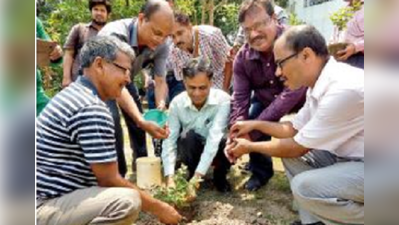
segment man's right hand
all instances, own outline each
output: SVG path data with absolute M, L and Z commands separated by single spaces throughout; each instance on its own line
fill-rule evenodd
M 154 214 L 159 220 L 161 222 L 165 224 L 177 224 L 182 220 L 182 216 L 171 206 L 166 203 L 159 201 L 158 201 L 154 210 Z
M 166 187 L 169 188 L 175 188 L 176 186 L 175 181 L 174 183 L 173 175 L 169 175 L 168 177 L 167 175 L 166 182 Z
M 150 121 L 146 121 L 144 120 L 142 121 L 141 121 L 139 126 L 145 131 L 150 134 L 153 138 L 158 139 L 164 139 L 168 138 L 170 132 L 169 131 L 167 127 L 163 128 L 159 127 L 156 123 Z

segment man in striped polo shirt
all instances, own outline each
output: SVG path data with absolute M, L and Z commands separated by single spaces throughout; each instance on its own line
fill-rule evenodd
M 118 97 L 123 87 L 130 82 L 130 73 L 132 62 L 135 56 L 129 45 L 124 43 L 113 37 L 96 37 L 85 44 L 81 51 L 82 66 L 84 75 L 54 97 L 41 114 L 37 121 L 37 224 L 77 225 L 82 224 L 131 224 L 136 220 L 141 209 L 157 216 L 161 222 L 169 224 L 177 224 L 182 217 L 170 206 L 153 198 L 119 175 L 116 157 L 114 129 L 114 123 L 111 115 L 104 101 Z

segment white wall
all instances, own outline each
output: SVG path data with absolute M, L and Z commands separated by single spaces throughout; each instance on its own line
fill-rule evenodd
M 333 33 L 334 26 L 329 18 L 331 14 L 347 4 L 344 0 L 334 0 L 317 5 L 312 6 L 304 7 L 304 0 L 289 0 L 289 6 L 288 10 L 296 13 L 299 19 L 303 21 L 316 27 L 323 35 L 327 41 L 330 40 Z

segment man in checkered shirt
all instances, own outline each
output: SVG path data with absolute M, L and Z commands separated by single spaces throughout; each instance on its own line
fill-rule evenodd
M 174 71 L 176 80 L 181 81 L 182 79 L 182 68 L 189 59 L 196 57 L 201 56 L 209 61 L 214 74 L 213 83 L 213 88 L 222 89 L 228 92 L 231 82 L 231 71 L 227 70 L 225 65 L 229 62 L 228 58 L 231 47 L 222 33 L 220 29 L 212 26 L 206 25 L 192 26 L 190 19 L 187 15 L 177 13 L 179 14 L 175 14 L 175 23 L 172 35 L 174 44 L 174 47 L 172 47 L 170 56 L 167 64 Z

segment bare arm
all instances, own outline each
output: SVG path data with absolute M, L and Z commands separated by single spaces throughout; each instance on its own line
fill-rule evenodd
M 121 95 L 118 99 L 117 97 L 117 101 L 119 105 L 129 116 L 129 117 L 133 119 L 135 123 L 137 123 L 139 126 L 144 120 L 144 119 L 135 102 L 126 88 L 123 88 L 121 94 Z
M 159 76 L 155 75 L 154 82 L 155 80 L 155 95 L 156 105 L 158 109 L 165 110 L 166 108 L 166 100 L 168 89 L 165 77 L 163 76 Z
M 297 143 L 293 138 L 281 139 L 274 140 L 266 142 L 252 142 L 242 138 L 238 138 L 240 139 L 235 139 L 235 145 L 230 147 L 225 150 L 226 155 L 230 162 L 235 162 L 237 158 L 239 158 L 244 155 L 253 152 L 260 153 L 266 155 L 275 157 L 288 158 L 294 158 L 302 156 L 307 153 L 309 149 Z
M 105 163 L 91 164 L 91 168 L 93 172 L 97 179 L 98 183 L 100 187 L 121 187 L 130 188 L 134 189 L 138 191 L 140 195 L 142 203 L 142 210 L 150 213 L 158 217 L 161 222 L 168 224 L 177 224 L 181 219 L 181 217 L 175 209 L 167 204 L 156 199 L 147 193 L 141 190 L 135 185 L 126 180 L 119 175 L 118 171 L 118 167 L 116 162 L 112 162 L 110 163 Z
M 72 81 L 72 77 L 71 72 L 72 74 L 72 68 L 74 60 L 73 55 L 74 57 L 74 50 L 69 49 L 65 51 L 63 66 L 63 76 L 62 87 L 64 88 L 68 86 Z
M 231 133 L 236 133 L 238 138 L 239 137 L 245 135 L 249 133 L 254 130 L 256 130 L 276 138 L 290 138 L 294 137 L 297 133 L 297 131 L 293 126 L 291 122 L 280 122 L 258 121 L 239 121 L 234 125 L 233 125 L 231 129 Z
M 145 121 L 142 114 L 139 110 L 136 103 L 135 102 L 126 88 L 123 88 L 121 95 L 117 100 L 117 101 L 119 105 L 133 120 L 137 125 L 145 131 L 147 132 L 153 137 L 157 139 L 164 139 L 168 137 L 169 135 L 169 131 L 160 127 L 156 124 L 152 122 L 148 121 Z

